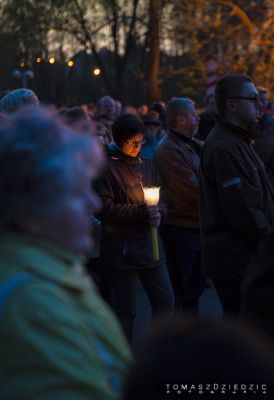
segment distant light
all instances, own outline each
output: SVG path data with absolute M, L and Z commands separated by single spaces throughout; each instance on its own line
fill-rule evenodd
M 99 68 L 95 68 L 93 71 L 93 73 L 95 76 L 99 76 L 101 74 L 101 70 Z
M 23 62 L 21 62 L 20 65 L 21 68 L 24 68 L 25 67 L 25 63 Z
M 74 65 L 74 61 L 73 60 L 69 60 L 67 63 L 68 68 L 69 67 L 73 67 Z
M 37 63 L 39 63 L 43 60 L 42 59 L 41 57 L 37 57 L 36 60 Z
M 49 60 L 50 65 L 51 64 L 54 64 L 55 62 L 55 58 L 53 57 L 52 56 Z

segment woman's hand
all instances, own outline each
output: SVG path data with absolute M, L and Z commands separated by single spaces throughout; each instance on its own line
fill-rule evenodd
M 153 227 L 158 228 L 160 224 L 161 220 L 161 214 L 160 214 L 158 206 L 147 206 L 148 213 L 149 217 L 149 222 Z

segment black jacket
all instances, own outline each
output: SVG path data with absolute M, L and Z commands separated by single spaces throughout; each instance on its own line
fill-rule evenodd
M 274 119 L 270 115 L 264 114 L 260 121 L 259 128 L 259 135 L 256 137 L 254 147 L 261 160 L 263 161 L 266 170 L 269 176 L 273 188 L 274 190 Z
M 263 164 L 253 149 L 248 133 L 230 124 L 220 121 L 211 132 L 204 145 L 201 156 L 199 189 L 202 253 L 204 265 L 209 277 L 220 277 L 242 276 L 262 237 L 272 232 L 274 220 L 274 194 Z
M 95 188 L 102 201 L 102 208 L 97 217 L 101 220 L 102 224 L 101 257 L 104 263 L 113 268 L 129 268 L 152 267 L 159 264 L 152 259 L 152 247 L 150 229 L 147 208 L 144 203 L 144 198 L 142 186 L 157 186 L 157 178 L 150 160 L 142 159 L 138 156 L 134 158 L 124 155 L 115 144 L 107 146 L 108 160 L 108 165 L 103 175 L 95 184 Z M 160 263 L 164 258 L 160 236 L 159 238 Z M 162 207 L 162 213 L 164 213 L 164 208 Z
M 258 251 L 251 261 L 251 264 L 247 271 L 243 286 L 242 316 L 248 319 L 271 336 L 274 340 L 274 235 L 272 234 L 263 240 L 260 245 Z

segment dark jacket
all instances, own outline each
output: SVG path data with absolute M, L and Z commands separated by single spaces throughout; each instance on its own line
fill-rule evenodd
M 259 128 L 259 134 L 255 141 L 254 147 L 261 160 L 263 161 L 266 170 L 269 176 L 273 189 L 274 187 L 274 119 L 270 115 L 264 114 L 260 121 Z
M 205 141 L 211 130 L 214 128 L 216 120 L 214 115 L 211 115 L 207 112 L 203 112 L 200 116 L 200 118 L 198 130 L 196 137 L 200 139 L 201 140 Z
M 244 280 L 243 291 L 242 316 L 253 322 L 267 333 L 274 339 L 274 233 L 262 241 L 256 254 L 252 259 L 251 264 L 247 271 L 246 276 Z
M 167 207 L 167 216 L 165 219 L 165 223 L 172 225 L 189 228 L 199 228 L 198 186 L 199 158 L 195 147 L 200 145 L 193 139 L 189 138 L 170 130 L 157 147 L 154 157 L 154 161 L 155 167 L 160 178 L 161 186 Z
M 253 149 L 250 138 L 247 132 L 230 124 L 219 121 L 207 139 L 202 151 L 200 171 L 200 183 L 199 187 L 202 253 L 205 269 L 209 276 L 215 278 L 238 276 L 242 276 L 262 237 L 272 232 L 274 219 L 274 194 L 263 164 Z
M 160 262 L 155 262 L 152 258 L 152 248 L 150 228 L 148 217 L 147 207 L 144 203 L 144 198 L 142 186 L 157 186 L 157 178 L 154 170 L 151 161 L 142 159 L 138 156 L 133 158 L 123 154 L 116 145 L 109 145 L 107 149 L 108 153 L 108 166 L 102 177 L 95 184 L 95 189 L 100 197 L 103 204 L 101 211 L 97 216 L 102 223 L 101 258 L 104 264 L 114 268 L 144 268 L 156 266 L 165 259 L 160 239 L 159 240 Z M 163 214 L 164 208 L 160 206 Z

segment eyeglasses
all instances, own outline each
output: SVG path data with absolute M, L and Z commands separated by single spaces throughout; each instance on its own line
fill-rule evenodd
M 229 98 L 232 99 L 241 99 L 253 101 L 259 104 L 260 102 L 260 100 L 258 96 L 254 97 L 242 96 L 233 96 Z
M 126 145 L 127 144 L 131 146 L 138 147 L 144 144 L 146 142 L 143 140 L 141 141 L 126 141 Z

